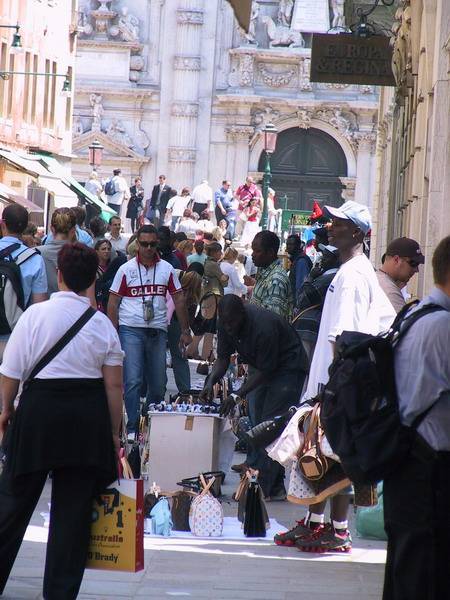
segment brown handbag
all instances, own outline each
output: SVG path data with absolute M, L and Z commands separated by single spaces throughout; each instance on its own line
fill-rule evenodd
M 320 404 L 316 403 L 311 413 L 308 428 L 305 434 L 303 447 L 298 451 L 298 466 L 303 476 L 308 480 L 315 481 L 322 479 L 326 472 L 330 469 L 334 462 L 333 460 L 323 455 L 320 446 L 320 441 L 323 435 L 320 423 Z

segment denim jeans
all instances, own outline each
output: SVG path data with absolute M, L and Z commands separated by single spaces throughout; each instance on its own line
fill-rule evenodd
M 119 335 L 123 351 L 125 352 L 124 365 L 125 406 L 128 418 L 127 431 L 136 431 L 139 419 L 140 405 L 140 396 L 144 373 L 148 382 L 146 404 L 162 402 L 164 400 L 166 388 L 166 357 L 167 335 L 166 331 L 158 329 L 132 327 L 120 325 L 119 330 Z
M 189 391 L 191 387 L 190 369 L 188 360 L 182 356 L 179 345 L 181 333 L 181 328 L 176 315 L 174 315 L 168 328 L 168 344 L 172 360 L 172 366 L 176 385 L 179 392 L 184 393 Z
M 227 234 L 230 240 L 233 240 L 235 236 L 236 226 L 236 221 L 237 220 L 228 218 L 228 223 Z

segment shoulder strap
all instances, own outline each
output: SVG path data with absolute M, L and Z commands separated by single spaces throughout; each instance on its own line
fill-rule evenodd
M 20 253 L 15 260 L 15 263 L 19 266 L 23 264 L 25 262 L 30 258 L 36 254 L 40 254 L 38 250 L 35 248 L 27 248 L 27 249 Z
M 20 243 L 16 242 L 6 247 L 2 250 L 0 252 L 0 260 L 2 260 L 7 257 L 11 255 L 14 251 L 20 248 Z
M 40 360 L 35 366 L 28 377 L 28 381 L 32 379 L 54 359 L 61 351 L 76 335 L 93 316 L 97 311 L 90 306 L 73 325 L 69 329 L 56 343 Z
M 409 315 L 404 309 L 399 313 L 403 318 L 394 321 L 394 337 L 393 341 L 397 344 L 401 338 L 403 338 L 409 330 L 421 317 L 434 312 L 447 310 L 439 304 L 431 303 L 423 306 Z

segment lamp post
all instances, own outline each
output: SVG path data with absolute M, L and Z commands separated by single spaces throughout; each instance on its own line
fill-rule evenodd
M 89 163 L 92 167 L 95 172 L 99 166 L 100 167 L 102 160 L 102 154 L 104 147 L 95 139 L 92 143 L 88 148 L 89 152 Z
M 263 209 L 261 226 L 263 230 L 268 228 L 268 198 L 269 188 L 272 176 L 270 165 L 271 154 L 275 151 L 278 131 L 272 123 L 268 123 L 262 131 L 264 138 L 264 148 L 266 159 L 265 168 L 263 178 Z
M 15 33 L 13 35 L 13 39 L 11 44 L 10 53 L 13 54 L 17 54 L 23 51 L 21 40 L 21 36 L 19 33 L 20 28 L 19 24 L 16 25 L 0 25 L 0 29 L 1 28 L 15 29 Z

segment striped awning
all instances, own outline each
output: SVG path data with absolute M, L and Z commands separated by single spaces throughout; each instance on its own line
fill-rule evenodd
M 228 0 L 233 9 L 237 20 L 242 28 L 247 32 L 249 28 L 252 4 L 252 0 Z

